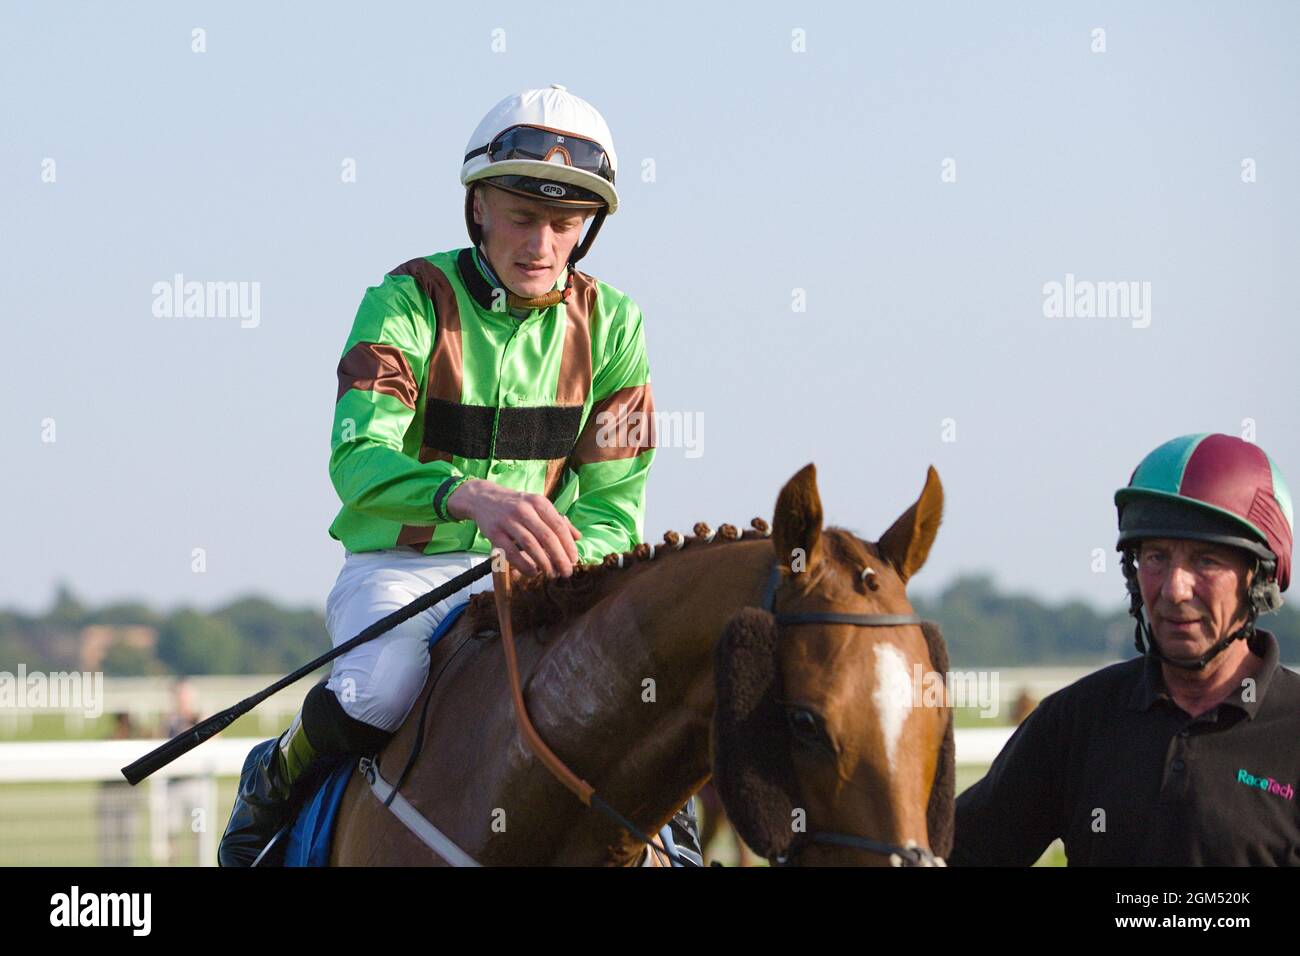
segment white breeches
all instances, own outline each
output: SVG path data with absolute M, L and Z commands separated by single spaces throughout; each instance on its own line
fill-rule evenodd
M 472 593 L 492 590 L 493 580 L 490 574 L 476 580 L 469 587 L 334 660 L 327 687 L 336 693 L 345 712 L 354 718 L 381 729 L 395 731 L 405 719 L 423 687 L 429 670 L 428 638 L 452 607 L 467 600 Z M 345 562 L 326 601 L 326 624 L 333 646 L 337 647 L 380 619 L 401 608 L 436 587 L 488 559 L 487 554 L 460 552 L 426 556 L 407 549 L 387 549 L 360 553 L 346 552 Z

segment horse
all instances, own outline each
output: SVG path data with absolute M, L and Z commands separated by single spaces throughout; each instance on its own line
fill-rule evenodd
M 789 479 L 778 496 L 772 526 L 755 517 L 749 530 L 696 523 L 693 537 L 667 531 L 662 545 L 643 544 L 557 579 L 540 574 L 511 585 L 510 627 L 518 637 L 518 666 L 526 712 L 549 749 L 643 834 L 654 834 L 712 776 L 736 829 L 752 850 L 776 863 L 803 865 L 941 865 L 952 844 L 954 764 L 951 709 L 946 704 L 912 706 L 913 673 L 947 672 L 946 648 L 936 628 L 915 618 L 904 585 L 924 565 L 941 519 L 944 492 L 932 466 L 921 495 L 874 544 L 833 525 L 823 529 L 815 466 L 811 462 Z M 493 592 L 474 595 L 458 621 L 433 648 L 429 678 L 403 724 L 373 762 L 406 803 L 406 822 L 380 800 L 364 774 L 353 774 L 342 798 L 329 857 L 330 865 L 502 865 L 646 866 L 645 842 L 565 789 L 530 748 L 516 723 Z M 411 809 L 452 844 L 438 853 L 410 825 Z

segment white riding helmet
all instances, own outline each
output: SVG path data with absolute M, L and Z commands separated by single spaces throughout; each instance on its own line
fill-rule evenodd
M 466 187 L 475 181 L 492 178 L 497 186 L 551 203 L 589 208 L 603 205 L 610 216 L 618 209 L 618 196 L 614 186 L 617 159 L 610 131 L 603 117 L 591 104 L 554 83 L 547 89 L 529 89 L 501 100 L 484 117 L 467 143 L 460 179 Z M 495 143 L 500 157 L 491 157 Z

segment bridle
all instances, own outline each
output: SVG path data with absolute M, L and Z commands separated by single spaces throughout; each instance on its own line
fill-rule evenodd
M 788 865 L 809 843 L 848 847 L 887 856 L 893 866 L 946 866 L 942 859 L 935 856 L 930 849 L 917 845 L 914 840 L 902 845 L 879 841 L 867 837 L 830 831 L 814 831 L 797 835 L 788 851 L 774 858 L 776 865 Z M 927 622 L 917 614 L 861 614 L 834 612 L 806 612 L 779 614 L 774 609 L 776 593 L 781 582 L 781 567 L 779 562 L 774 562 L 764 591 L 762 608 L 773 616 L 778 629 L 778 643 L 780 625 L 794 625 L 812 623 L 834 623 L 865 627 L 919 626 Z

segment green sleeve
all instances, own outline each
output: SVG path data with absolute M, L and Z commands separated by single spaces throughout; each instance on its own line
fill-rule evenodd
M 646 483 L 655 454 L 654 441 L 653 402 L 642 318 L 639 308 L 625 297 L 620 305 L 624 319 L 607 358 L 593 378 L 592 409 L 575 449 L 579 493 L 565 514 L 583 536 L 575 543 L 581 562 L 594 563 L 610 553 L 628 551 L 643 540 Z
M 338 367 L 339 389 L 332 431 L 329 474 L 343 505 L 360 513 L 391 521 L 427 526 L 448 519 L 444 506 L 452 490 L 468 477 L 446 461 L 419 462 L 419 428 L 411 429 L 419 396 L 424 389 L 434 332 L 423 298 L 410 277 L 389 275 L 381 285 L 366 290 Z

